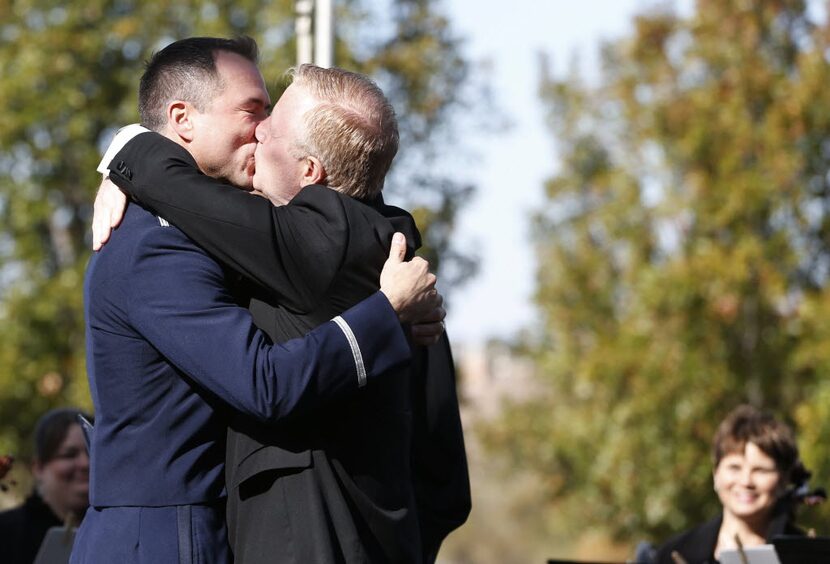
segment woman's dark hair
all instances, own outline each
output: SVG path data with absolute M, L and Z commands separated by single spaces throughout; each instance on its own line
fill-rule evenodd
M 749 405 L 740 405 L 727 415 L 716 432 L 713 443 L 713 457 L 715 468 L 726 455 L 744 452 L 747 443 L 753 443 L 763 452 L 774 460 L 778 469 L 789 483 L 800 485 L 809 477 L 809 473 L 800 461 L 798 449 L 793 431 L 789 426 L 778 420 L 771 414 Z
M 92 416 L 75 408 L 58 408 L 45 413 L 37 422 L 34 434 L 35 458 L 41 463 L 47 463 L 55 457 L 72 424 L 79 425 L 78 414 L 92 422 Z

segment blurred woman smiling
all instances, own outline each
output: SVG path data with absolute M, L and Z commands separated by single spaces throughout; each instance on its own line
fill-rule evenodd
M 801 462 L 792 429 L 769 414 L 747 405 L 742 405 L 732 411 L 720 425 L 713 441 L 714 487 L 724 510 L 720 516 L 668 540 L 657 552 L 657 563 L 671 564 L 675 561 L 671 554 L 676 553 L 689 564 L 708 564 L 716 562 L 722 550 L 738 548 L 737 538 L 744 547 L 763 545 L 776 536 L 805 534 L 794 524 L 794 510 L 810 475 Z
M 81 428 L 78 421 L 78 415 L 90 416 L 72 408 L 64 408 L 50 411 L 41 417 L 35 429 L 35 450 L 32 468 L 35 484 L 35 489 L 20 507 L 0 513 L 0 546 L 2 550 L 2 561 L 6 564 L 31 564 L 49 528 L 67 523 L 77 525 L 88 506 L 89 459 Z

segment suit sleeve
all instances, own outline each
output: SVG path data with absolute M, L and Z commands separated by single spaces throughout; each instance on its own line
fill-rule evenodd
M 249 313 L 236 305 L 226 289 L 221 268 L 175 228 L 158 227 L 146 233 L 130 259 L 132 276 L 128 283 L 131 322 L 162 354 L 197 385 L 237 410 L 262 421 L 275 421 L 288 416 L 305 412 L 337 396 L 358 389 L 362 378 L 371 379 L 409 360 L 410 352 L 396 315 L 384 296 L 379 292 L 342 314 L 341 326 L 334 322 L 325 323 L 302 338 L 274 346 L 254 325 Z
M 414 354 L 412 368 L 414 430 L 412 448 L 412 472 L 425 561 L 434 562 L 441 544 L 448 534 L 465 522 L 471 509 L 470 483 L 456 388 L 455 370 L 448 338 L 445 333 L 438 343 L 429 347 L 419 347 Z
M 266 290 L 283 306 L 299 314 L 311 311 L 328 288 L 341 262 L 347 240 L 347 222 L 344 208 L 337 194 L 323 187 L 313 186 L 303 190 L 290 205 L 276 207 L 264 198 L 256 197 L 201 173 L 192 157 L 184 148 L 154 132 L 139 134 L 116 154 L 110 166 L 110 178 L 133 198 L 152 211 L 175 225 L 220 262 Z

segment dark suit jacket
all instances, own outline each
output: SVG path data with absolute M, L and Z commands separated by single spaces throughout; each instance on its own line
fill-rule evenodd
M 37 493 L 32 493 L 20 507 L 15 508 L 0 512 L 0 544 L 3 554 L 3 562 L 10 564 L 31 564 L 34 560 L 47 531 L 52 527 L 63 526 L 62 522 L 43 501 Z
M 465 520 L 469 510 L 469 487 L 449 345 L 445 337 L 440 344 L 418 352 L 413 366 L 311 416 L 267 429 L 237 418 L 229 435 L 227 480 L 231 495 L 229 502 L 229 529 L 237 558 L 245 562 L 274 561 L 276 549 L 280 561 L 371 561 L 416 562 L 433 560 L 443 538 Z M 251 311 L 257 324 L 278 341 L 300 335 L 375 291 L 393 231 L 404 231 L 411 246 L 421 240 L 409 214 L 378 201 L 362 203 L 320 186 L 307 186 L 288 206 L 276 207 L 199 174 L 185 151 L 159 138 L 146 146 L 140 159 L 128 161 L 135 175 L 123 188 L 174 223 L 212 254 L 263 288 L 252 289 Z M 280 219 L 288 207 L 331 209 L 326 218 L 300 236 Z M 283 539 L 279 531 L 294 530 Z M 301 260 L 311 253 L 313 261 Z
M 676 551 L 685 559 L 688 564 L 712 564 L 716 562 L 714 554 L 722 521 L 722 515 L 719 515 L 711 520 L 698 526 L 672 537 L 657 549 L 656 564 L 674 564 L 671 554 Z M 782 535 L 804 535 L 803 531 L 794 525 L 786 512 L 780 512 L 772 519 L 767 532 L 766 538 L 769 542 L 774 537 Z

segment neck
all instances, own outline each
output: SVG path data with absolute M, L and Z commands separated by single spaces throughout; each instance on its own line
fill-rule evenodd
M 199 153 L 194 151 L 194 144 L 189 142 L 176 133 L 174 129 L 168 125 L 156 132 L 182 147 L 192 156 L 200 171 L 210 176 L 216 177 L 215 175 L 211 175 L 202 165 Z M 220 179 L 221 180 L 227 180 L 225 179 Z
M 735 545 L 734 539 L 737 534 L 741 541 L 745 546 L 757 545 L 766 543 L 766 534 L 770 522 L 769 515 L 765 515 L 749 518 L 738 517 L 725 510 L 719 536 L 719 537 L 728 539 Z
M 78 525 L 80 515 L 75 511 L 68 507 L 66 507 L 57 503 L 47 495 L 45 495 L 42 491 L 38 491 L 39 495 L 44 503 L 60 521 L 69 524 Z
M 180 136 L 168 125 L 162 129 L 156 132 L 171 140 L 184 148 L 190 152 L 190 148 L 188 143 Z

